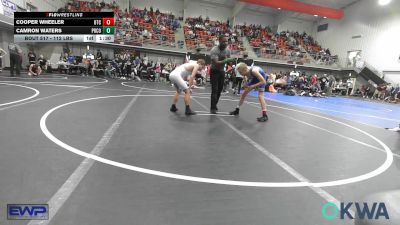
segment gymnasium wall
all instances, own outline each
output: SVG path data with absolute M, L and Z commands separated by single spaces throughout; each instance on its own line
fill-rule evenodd
M 183 16 L 183 0 L 130 0 L 131 6 L 134 7 L 138 8 L 142 8 L 146 7 L 148 10 L 152 5 L 155 11 L 158 8 L 161 12 L 172 12 L 174 15 L 179 16 Z
M 300 33 L 306 32 L 308 34 L 312 36 L 315 36 L 315 27 L 316 27 L 314 23 L 310 21 L 308 21 L 292 18 L 288 18 L 280 24 L 276 24 L 278 25 L 278 32 L 290 30 L 288 31 L 296 31 Z
M 66 0 L 11 0 L 11 2 L 15 4 L 19 7 L 23 9 L 26 9 L 26 4 L 28 4 L 32 5 L 37 8 L 38 8 L 38 11 L 55 11 L 61 7 L 65 6 L 66 2 Z
M 268 25 L 271 27 L 273 27 L 274 26 L 276 22 L 275 20 L 275 16 L 260 12 L 252 11 L 253 10 L 242 9 L 244 10 L 240 11 L 235 20 L 235 24 L 241 24 L 239 25 L 246 23 L 247 25 L 254 24 Z
M 188 4 L 186 12 L 185 17 L 197 17 L 201 15 L 205 19 L 208 15 L 211 20 L 217 20 L 226 22 L 227 20 L 231 15 L 233 6 L 229 7 L 221 5 L 217 5 L 212 3 L 207 3 L 199 1 L 195 1 L 191 0 Z
M 400 71 L 383 71 L 384 76 L 384 80 L 387 82 L 391 83 L 395 85 L 399 84 L 400 86 Z
M 348 51 L 355 50 L 362 50 L 362 58 L 367 62 L 380 71 L 387 70 L 400 70 L 400 64 L 399 58 L 400 54 L 400 43 L 399 39 L 400 29 L 400 1 L 393 1 L 388 5 L 383 7 L 379 6 L 376 0 L 362 0 L 351 6 L 345 10 L 345 17 L 342 21 L 325 20 L 320 22 L 320 24 L 328 23 L 329 27 L 327 31 L 317 32 L 316 39 L 324 46 L 330 48 L 332 53 L 339 55 L 342 65 L 345 66 Z M 361 38 L 353 39 L 351 38 L 357 35 L 361 35 Z
M 26 0 L 26 3 L 28 3 L 38 8 L 38 11 L 55 11 L 59 9 L 60 8 L 65 6 L 66 2 L 65 0 Z M 20 0 L 18 1 L 25 2 L 21 0 Z M 25 8 L 25 6 L 22 7 Z

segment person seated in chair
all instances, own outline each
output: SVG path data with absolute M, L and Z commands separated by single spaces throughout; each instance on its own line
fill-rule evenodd
M 110 62 L 109 62 L 105 68 L 104 72 L 104 76 L 109 78 L 113 78 L 114 76 L 114 74 L 115 70 Z

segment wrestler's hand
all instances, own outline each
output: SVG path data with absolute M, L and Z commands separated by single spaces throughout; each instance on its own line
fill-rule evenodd
M 228 58 L 224 60 L 225 65 L 226 64 L 231 62 L 235 62 L 237 60 L 234 58 Z

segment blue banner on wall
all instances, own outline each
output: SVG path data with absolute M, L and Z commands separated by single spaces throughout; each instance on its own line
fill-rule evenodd
M 1 0 L 2 3 L 0 7 L 2 7 L 2 11 L 0 8 L 0 13 L 4 14 L 5 16 L 13 18 L 14 16 L 14 12 L 18 11 L 17 10 L 17 6 L 12 1 L 8 0 Z

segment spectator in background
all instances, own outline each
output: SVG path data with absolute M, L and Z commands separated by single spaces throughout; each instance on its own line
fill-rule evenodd
M 67 63 L 72 64 L 73 64 L 75 60 L 75 56 L 73 55 L 69 55 L 67 59 Z
M 227 87 L 229 86 L 231 80 L 232 81 L 233 81 L 233 77 L 235 76 L 233 68 L 233 62 L 228 62 L 230 63 L 227 63 L 224 69 L 225 71 L 225 78 L 224 82 L 223 91 L 225 93 L 229 93 L 229 91 L 227 91 Z
M 111 63 L 108 63 L 106 67 L 105 66 L 105 70 L 104 73 L 105 77 L 113 78 L 114 77 L 113 74 L 115 70 L 112 65 Z
M 326 93 L 326 96 L 330 96 L 332 95 L 332 91 L 334 88 L 336 84 L 336 78 L 332 75 L 330 75 L 327 77 L 328 81 L 328 85 Z
M 361 88 L 361 94 L 363 98 L 369 97 L 367 96 L 369 91 L 369 87 L 366 85 L 362 85 Z
M 20 76 L 20 72 L 22 61 L 22 50 L 20 46 L 14 43 L 9 43 L 8 47 L 10 56 L 10 76 L 13 77 L 14 77 L 14 68 L 16 71 L 16 75 L 19 76 Z
M 47 61 L 42 54 L 41 56 L 40 54 L 38 61 L 38 63 L 39 65 L 42 70 L 43 71 L 47 71 Z
M 147 55 L 145 54 L 143 58 L 143 63 L 147 65 L 149 63 L 149 59 Z
M 330 50 L 329 49 L 328 47 L 325 52 L 326 54 L 330 56 L 331 54 Z
M 329 82 L 327 78 L 327 76 L 325 73 L 320 80 L 320 90 L 322 90 L 322 92 L 326 93 L 327 91 L 327 87 L 329 86 Z
M 102 51 L 101 53 L 100 49 L 98 49 L 96 55 L 96 60 L 102 60 L 103 58 Z
M 131 74 L 132 76 L 132 62 L 130 58 L 131 57 L 127 57 L 125 65 L 126 75 L 127 79 L 131 79 L 132 78 Z
M 161 66 L 160 62 L 157 62 L 155 66 L 154 73 L 155 71 L 155 81 L 160 81 L 161 71 Z
M 31 64 L 29 67 L 28 75 L 31 76 L 39 76 L 42 72 L 41 68 L 36 64 Z
M 29 50 L 28 57 L 28 61 L 30 65 L 33 64 L 37 63 L 36 62 L 36 55 L 32 49 L 30 52 Z
M 94 66 L 92 66 L 90 58 L 86 58 L 85 60 L 84 58 L 84 63 L 86 71 L 85 74 L 87 76 L 91 76 L 92 68 Z
M 65 52 L 65 53 L 61 55 L 60 60 L 64 62 L 67 62 L 68 60 L 69 54 Z
M 347 83 L 347 95 L 351 95 L 352 94 L 353 86 L 353 80 L 350 78 L 349 78 L 346 83 Z
M 141 64 L 141 60 L 140 60 L 139 56 L 136 56 L 134 61 L 134 65 L 137 66 L 139 66 Z
M 149 34 L 147 30 L 148 29 L 145 29 L 143 30 L 141 35 L 145 38 L 148 39 L 149 38 Z
M 387 85 L 383 83 L 383 84 L 378 85 L 377 89 L 378 91 L 378 99 L 384 99 L 386 93 Z
M 233 84 L 232 88 L 233 90 L 233 94 L 236 94 L 240 95 L 241 87 L 243 81 L 243 77 L 235 68 L 233 78 Z M 243 54 L 243 58 L 241 58 L 237 59 L 236 64 L 236 65 L 242 62 L 246 64 L 248 66 L 253 66 L 254 64 L 254 60 L 249 58 L 248 56 L 248 52 L 244 52 Z M 236 88 L 237 86 L 237 90 Z
M 3 65 L 2 64 L 2 58 L 8 53 L 5 51 L 0 47 L 0 72 L 2 72 Z
M 312 86 L 316 86 L 318 82 L 318 79 L 316 74 L 315 74 L 311 76 L 310 82 Z

